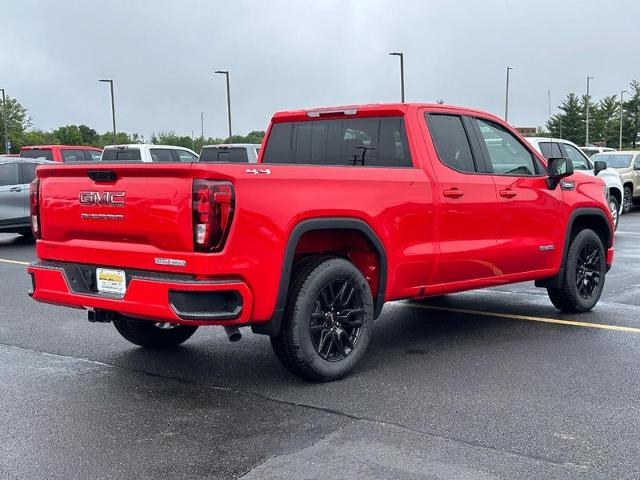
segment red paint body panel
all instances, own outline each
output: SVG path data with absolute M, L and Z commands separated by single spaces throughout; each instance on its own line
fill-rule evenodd
M 287 244 L 295 227 L 307 219 L 348 217 L 368 224 L 383 246 L 387 262 L 385 300 L 434 295 L 518 281 L 547 278 L 559 272 L 568 217 L 578 207 L 598 208 L 611 220 L 600 178 L 574 175 L 575 190 L 547 190 L 544 177 L 504 177 L 487 174 L 464 175 L 441 164 L 424 120 L 424 111 L 446 111 L 486 117 L 519 135 L 497 118 L 472 110 L 432 105 L 394 104 L 359 106 L 357 116 L 403 115 L 414 168 L 286 165 L 267 165 L 270 175 L 248 173 L 246 164 L 100 164 L 100 168 L 115 171 L 116 181 L 96 184 L 87 175 L 88 165 L 39 166 L 42 239 L 37 241 L 37 256 L 43 260 L 189 275 L 193 289 L 206 289 L 223 282 L 239 292 L 243 300 L 243 315 L 232 323 L 256 323 L 271 320 L 276 307 Z M 171 282 L 133 280 L 123 300 L 116 300 L 70 292 L 60 271 L 34 265 L 28 268 L 35 278 L 34 298 L 41 301 L 108 310 L 149 319 L 195 324 L 178 318 L 166 302 Z M 231 228 L 223 250 L 214 254 L 193 251 L 192 186 L 194 179 L 226 180 L 234 184 L 235 208 Z M 350 244 L 347 254 L 369 280 L 375 292 L 381 267 L 371 261 L 376 257 L 354 232 L 342 238 L 339 233 L 302 237 L 298 253 L 333 251 L 341 241 Z M 78 201 L 79 191 L 126 191 L 125 207 L 83 206 Z M 272 121 L 312 121 L 305 111 L 276 113 Z M 80 218 L 83 213 L 118 213 L 125 215 L 121 220 Z M 443 191 L 464 188 L 463 198 L 444 197 Z M 157 258 L 180 261 L 182 265 L 158 265 Z M 512 189 L 517 195 L 505 199 L 497 193 L 503 189 Z M 554 245 L 552 250 L 541 252 L 540 245 Z

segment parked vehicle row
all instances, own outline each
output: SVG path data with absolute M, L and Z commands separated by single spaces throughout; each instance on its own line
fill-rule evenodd
M 597 160 L 603 161 L 610 167 L 616 170 L 620 176 L 624 191 L 623 204 L 623 212 L 626 213 L 631 210 L 634 203 L 640 203 L 640 151 L 622 151 L 616 152 L 599 153 L 590 158 Z
M 619 216 L 622 212 L 623 194 L 623 185 L 618 171 L 613 168 L 604 168 L 602 164 L 597 167 L 593 160 L 601 160 L 596 157 L 589 158 L 576 144 L 567 140 L 543 137 L 525 137 L 528 142 L 540 153 L 548 160 L 551 158 L 567 158 L 572 162 L 574 171 L 593 176 L 597 175 L 604 180 L 607 187 L 608 201 L 611 212 L 614 219 L 615 227 L 617 228 Z
M 558 309 L 568 312 L 588 312 L 599 300 L 614 253 L 614 219 L 607 200 L 609 190 L 601 177 L 574 173 L 574 162 L 565 158 L 545 158 L 502 119 L 480 111 L 443 105 L 380 104 L 282 112 L 274 114 L 255 168 L 229 162 L 202 162 L 156 165 L 103 160 L 100 165 L 40 166 L 31 188 L 30 206 L 39 262 L 28 267 L 33 282 L 32 298 L 42 302 L 87 309 L 91 321 L 111 321 L 124 339 L 147 348 L 171 348 L 187 340 L 200 325 L 224 325 L 230 340 L 240 339 L 238 327 L 249 326 L 256 333 L 268 334 L 275 354 L 291 372 L 309 379 L 327 381 L 346 375 L 362 359 L 373 331 L 373 323 L 386 301 L 426 297 L 534 279 Z
M 20 158 L 13 156 L 0 156 L 0 232 L 7 233 L 17 233 L 23 235 L 31 235 L 31 225 L 29 209 L 29 198 L 30 184 L 36 177 L 36 168 L 40 165 L 53 163 L 47 160 L 39 159 Z

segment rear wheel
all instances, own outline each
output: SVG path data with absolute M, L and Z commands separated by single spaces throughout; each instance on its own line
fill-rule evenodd
M 632 190 L 630 186 L 625 186 L 624 188 L 623 209 L 623 213 L 627 213 L 632 209 L 633 205 L 633 195 Z
M 593 230 L 585 229 L 579 232 L 572 241 L 565 261 L 562 287 L 557 289 L 549 288 L 547 290 L 550 299 L 555 307 L 564 312 L 585 312 L 591 310 L 597 303 L 602 293 L 606 272 L 606 260 L 604 247 L 600 238 Z
M 194 326 L 179 325 L 167 323 L 156 323 L 151 321 L 123 318 L 112 321 L 117 331 L 128 341 L 136 345 L 152 349 L 166 349 L 174 347 L 184 342 L 192 336 L 198 328 Z
M 609 207 L 614 220 L 614 228 L 617 229 L 618 223 L 619 218 L 620 206 L 619 202 L 616 197 L 611 196 L 609 199 Z
M 276 355 L 288 369 L 298 376 L 317 381 L 330 381 L 344 376 L 358 364 L 365 352 L 371 337 L 373 318 L 373 300 L 368 282 L 357 268 L 350 261 L 335 257 L 320 257 L 306 261 L 293 278 L 280 333 L 271 337 L 272 346 Z

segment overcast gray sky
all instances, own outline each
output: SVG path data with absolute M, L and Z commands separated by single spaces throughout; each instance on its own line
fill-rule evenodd
M 315 106 L 396 101 L 400 98 L 398 58 L 387 56 L 389 51 L 404 51 L 407 101 L 434 102 L 439 98 L 448 103 L 473 107 L 504 115 L 505 67 L 512 66 L 509 122 L 517 126 L 543 126 L 548 114 L 547 92 L 550 88 L 554 107 L 569 92 L 585 93 L 585 75 L 593 75 L 592 94 L 595 98 L 620 92 L 633 78 L 640 79 L 639 34 L 640 3 L 636 0 L 580 1 L 460 0 L 456 1 L 384 0 L 269 1 L 125 0 L 1 0 L 0 9 L 0 86 L 29 109 L 35 128 L 48 129 L 61 125 L 84 123 L 103 133 L 111 128 L 108 86 L 97 79 L 114 78 L 118 130 L 144 134 L 166 130 L 187 135 L 200 132 L 200 112 L 205 112 L 205 136 L 226 137 L 226 107 L 224 78 L 212 75 L 215 69 L 230 69 L 234 134 L 265 129 L 273 111 Z

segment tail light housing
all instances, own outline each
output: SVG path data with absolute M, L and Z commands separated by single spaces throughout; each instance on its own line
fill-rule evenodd
M 233 185 L 227 181 L 219 181 L 196 179 L 193 184 L 193 223 L 194 251 L 217 252 L 223 250 L 232 222 L 235 202 Z
M 41 238 L 40 219 L 40 209 L 39 186 L 39 179 L 37 178 L 31 182 L 30 187 L 30 210 L 31 226 L 34 238 L 38 239 Z

